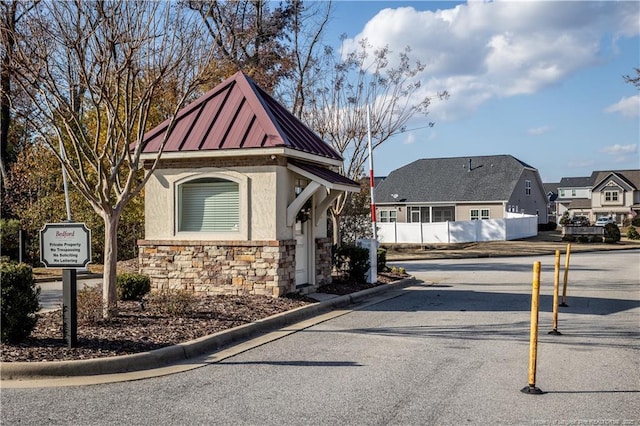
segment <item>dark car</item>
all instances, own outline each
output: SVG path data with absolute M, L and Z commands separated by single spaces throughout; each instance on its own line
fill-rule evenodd
M 571 219 L 571 225 L 576 226 L 589 226 L 590 222 L 588 218 L 584 216 L 576 216 Z

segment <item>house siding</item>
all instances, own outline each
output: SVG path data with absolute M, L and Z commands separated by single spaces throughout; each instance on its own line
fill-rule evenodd
M 480 211 L 484 209 L 490 209 L 490 219 L 503 218 L 505 209 L 503 203 L 498 203 L 492 204 L 486 203 L 475 203 L 473 204 L 457 204 L 456 209 L 455 216 L 457 221 L 466 221 L 471 220 L 471 210 L 476 209 Z
M 536 171 L 529 169 L 524 169 L 507 204 L 507 211 L 511 205 L 511 211 L 538 216 L 538 223 L 547 223 L 547 205 L 548 201 L 542 184 Z M 531 195 L 526 194 L 526 181 L 531 181 Z

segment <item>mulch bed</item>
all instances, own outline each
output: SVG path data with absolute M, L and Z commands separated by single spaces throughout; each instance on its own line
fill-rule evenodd
M 188 341 L 265 318 L 280 313 L 315 302 L 315 300 L 299 295 L 292 295 L 288 297 L 276 298 L 262 296 L 215 296 L 197 297 L 189 313 L 178 315 L 170 315 L 148 306 L 143 310 L 137 301 L 118 301 L 118 312 L 112 319 L 93 323 L 79 323 L 77 331 L 77 346 L 70 349 L 62 337 L 62 311 L 55 311 L 38 314 L 38 321 L 35 328 L 29 337 L 19 344 L 0 343 L 0 361 L 5 362 L 32 362 L 88 359 L 140 353 Z M 351 293 L 376 286 L 372 284 L 356 285 L 336 279 L 333 284 L 321 287 L 318 292 L 342 295 Z M 404 277 L 400 275 L 380 274 L 377 285 L 388 283 Z

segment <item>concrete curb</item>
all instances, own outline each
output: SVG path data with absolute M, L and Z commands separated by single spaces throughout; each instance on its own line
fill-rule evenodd
M 243 341 L 256 336 L 327 312 L 337 308 L 342 308 L 358 303 L 371 296 L 415 282 L 412 277 L 389 284 L 381 285 L 344 296 L 337 296 L 331 299 L 298 308 L 227 330 L 186 342 L 146 352 L 136 354 L 84 360 L 41 362 L 0 362 L 0 381 L 28 380 L 124 373 L 158 368 L 185 361 L 207 353 L 216 351 L 226 346 Z

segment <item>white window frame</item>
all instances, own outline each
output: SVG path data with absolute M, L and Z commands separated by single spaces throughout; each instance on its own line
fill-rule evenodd
M 490 219 L 490 209 L 471 209 L 470 212 L 470 220 L 485 220 Z
M 383 223 L 392 223 L 397 221 L 397 211 L 394 209 L 381 209 L 379 210 L 380 222 Z
M 247 196 L 248 185 L 246 176 L 235 172 L 228 172 L 224 173 L 212 173 L 194 174 L 174 182 L 174 236 L 188 240 L 195 239 L 241 240 L 248 240 L 248 207 Z M 215 181 L 217 180 L 235 184 L 237 189 L 237 217 L 233 218 L 237 220 L 237 226 L 227 228 L 227 230 L 182 230 L 181 226 L 182 216 L 182 209 L 183 185 L 196 184 L 199 182 Z
M 532 180 L 525 180 L 525 195 L 530 197 L 532 188 L 531 181 Z
M 609 203 L 618 202 L 619 200 L 619 191 L 615 190 L 610 190 L 612 191 L 605 191 L 605 202 L 611 202 Z

